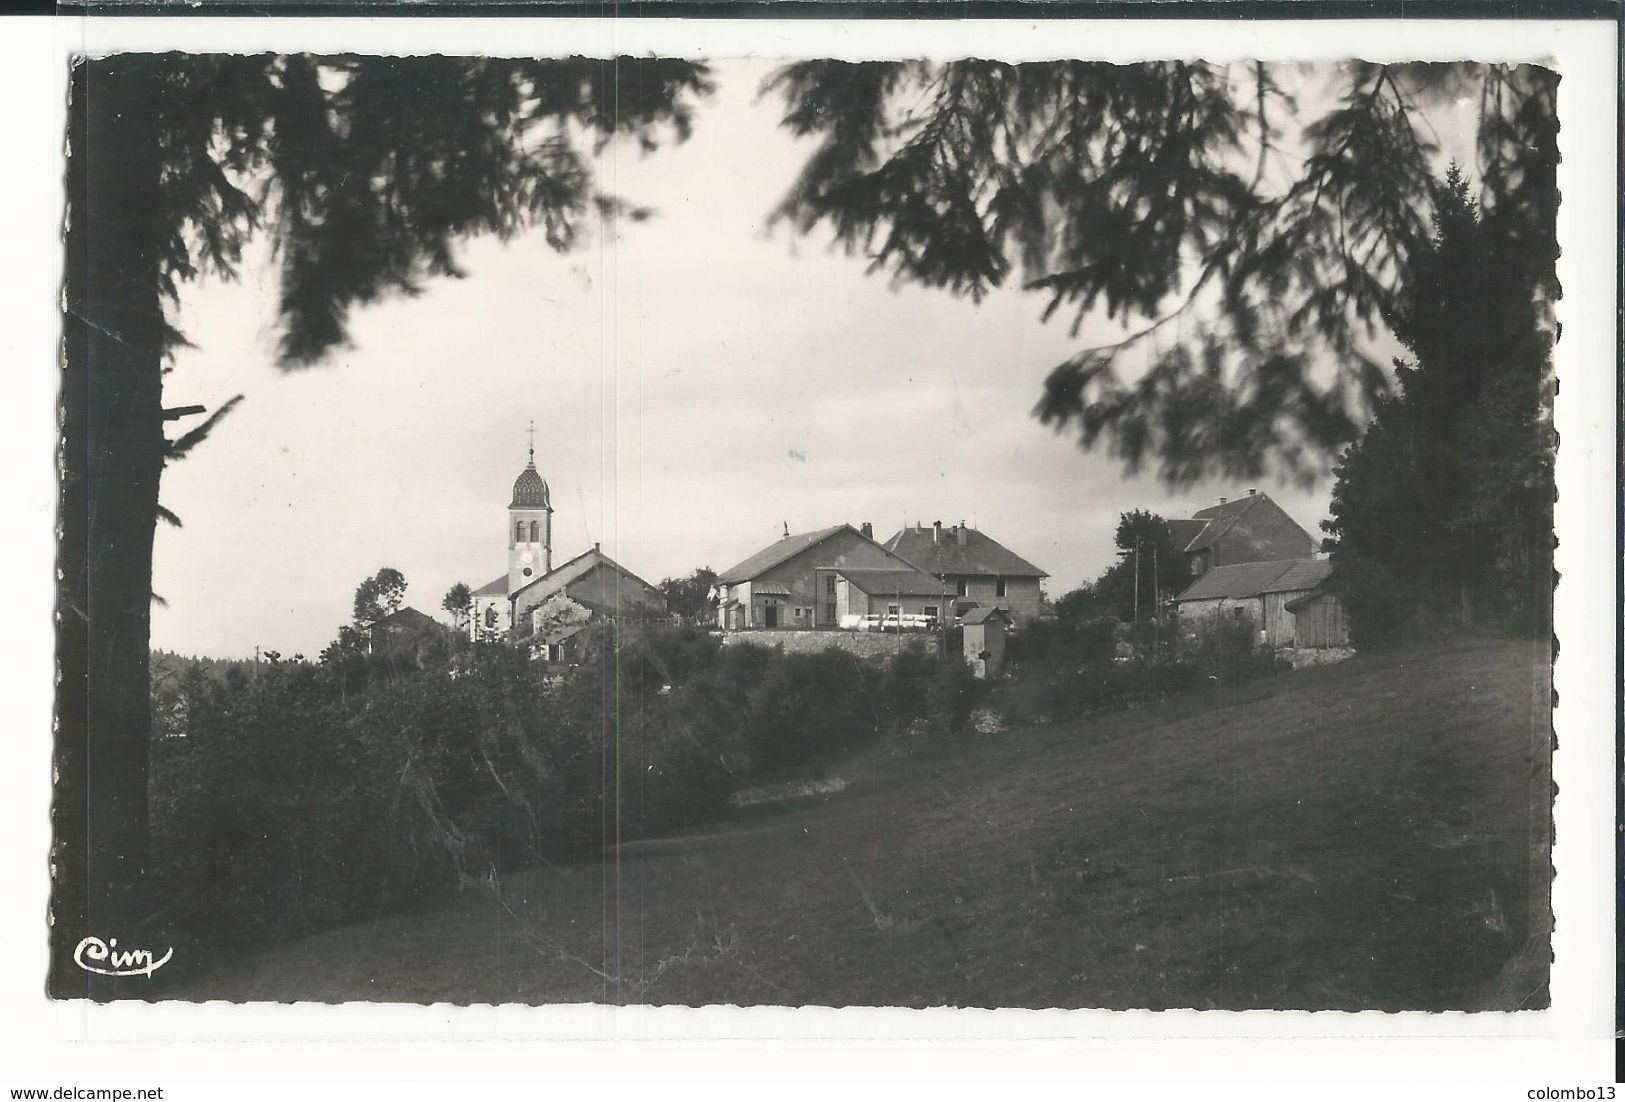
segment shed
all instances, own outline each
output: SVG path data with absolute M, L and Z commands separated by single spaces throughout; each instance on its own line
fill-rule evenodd
M 1346 614 L 1336 594 L 1323 586 L 1285 603 L 1284 607 L 1294 618 L 1294 637 L 1296 646 L 1318 648 L 1347 646 L 1349 641 Z
M 963 655 L 971 665 L 974 676 L 981 679 L 994 679 L 1001 675 L 1004 660 L 1006 632 L 1012 621 L 1010 613 L 1001 608 L 984 606 L 972 609 L 962 617 L 963 633 Z

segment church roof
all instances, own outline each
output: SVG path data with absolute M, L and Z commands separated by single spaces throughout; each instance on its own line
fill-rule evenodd
M 505 595 L 508 590 L 508 575 L 504 574 L 473 591 L 472 596 L 495 595 Z
M 513 489 L 513 495 L 509 508 L 550 508 L 550 498 L 548 486 L 539 474 L 535 466 L 532 453 L 531 459 L 515 481 Z
M 658 594 L 658 590 L 603 553 L 599 547 L 595 546 L 543 575 L 528 582 L 509 594 L 510 600 L 515 600 L 523 593 L 529 593 L 534 598 L 541 598 L 563 589 L 601 566 L 609 569 L 626 579 Z M 572 595 L 572 599 L 585 604 L 579 597 Z

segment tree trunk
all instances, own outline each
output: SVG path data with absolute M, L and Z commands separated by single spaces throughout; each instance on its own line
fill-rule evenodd
M 163 955 L 164 946 L 144 945 L 135 926 L 153 901 L 143 898 L 148 858 L 148 756 L 151 727 L 148 662 L 153 537 L 164 450 L 161 371 L 165 334 L 158 278 L 161 231 L 158 58 L 141 56 L 78 63 L 71 81 L 68 178 L 57 621 L 58 664 L 50 992 L 54 997 L 122 998 L 150 994 L 149 977 L 109 978 L 84 972 L 72 959 L 81 939 L 92 936 Z

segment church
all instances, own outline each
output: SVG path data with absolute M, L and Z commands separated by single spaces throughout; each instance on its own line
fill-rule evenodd
M 555 567 L 550 489 L 535 466 L 533 444 L 525 467 L 514 481 L 506 523 L 507 572 L 473 591 L 472 634 L 500 633 L 545 649 L 544 657 L 557 658 L 568 641 L 596 619 L 645 621 L 664 618 L 668 611 L 663 593 L 604 554 L 598 544 Z

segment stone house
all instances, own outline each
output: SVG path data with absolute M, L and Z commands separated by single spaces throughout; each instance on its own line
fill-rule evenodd
M 1041 584 L 1047 573 L 1008 549 L 987 534 L 961 523 L 946 529 L 939 521 L 928 527 L 918 524 L 903 529 L 884 542 L 885 548 L 920 571 L 941 580 L 955 600 L 957 613 L 975 607 L 997 607 L 1009 612 L 1014 624 L 1027 624 L 1039 618 L 1042 597 Z

